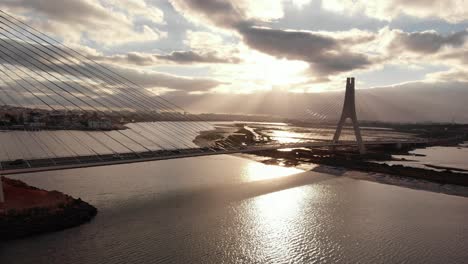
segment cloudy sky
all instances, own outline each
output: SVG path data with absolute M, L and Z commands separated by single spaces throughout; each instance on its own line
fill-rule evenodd
M 453 119 L 468 122 L 468 84 L 468 0 L 377 0 L 373 1 L 347 0 L 166 0 L 0 0 L 0 8 L 72 47 L 83 51 L 91 58 L 112 67 L 154 93 L 162 95 L 195 112 L 212 112 L 293 115 L 304 113 L 325 95 L 344 89 L 344 81 L 347 76 L 357 77 L 357 84 L 371 109 L 381 106 L 378 116 L 396 120 L 403 117 L 420 121 L 447 121 Z

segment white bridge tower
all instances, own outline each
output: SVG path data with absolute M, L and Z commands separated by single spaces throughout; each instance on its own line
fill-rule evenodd
M 355 78 L 347 78 L 345 99 L 341 117 L 338 123 L 337 129 L 333 139 L 333 143 L 338 143 L 343 127 L 347 119 L 351 119 L 353 126 L 355 134 L 356 140 L 357 141 L 360 154 L 365 154 L 366 152 L 365 146 L 363 142 L 359 125 L 356 112 L 355 101 Z

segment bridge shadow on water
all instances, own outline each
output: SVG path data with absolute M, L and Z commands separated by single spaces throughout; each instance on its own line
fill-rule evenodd
M 160 195 L 157 199 L 151 201 L 151 207 L 157 209 L 167 209 L 171 208 L 188 209 L 199 209 L 203 207 L 214 208 L 212 207 L 222 206 L 248 199 L 293 188 L 314 184 L 329 180 L 336 179 L 339 175 L 328 174 L 314 171 L 308 171 L 300 173 L 273 179 L 253 181 L 234 184 L 228 184 L 204 187 L 192 189 L 173 191 L 170 193 Z

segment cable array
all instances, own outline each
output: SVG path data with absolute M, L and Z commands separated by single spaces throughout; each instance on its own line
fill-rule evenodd
M 193 140 L 202 131 L 213 130 L 213 124 L 202 120 L 167 100 L 119 74 L 117 69 L 102 64 L 52 38 L 1 10 L 0 11 L 0 103 L 6 111 L 20 119 L 18 112 L 25 111 L 47 112 L 51 115 L 73 118 L 73 116 L 85 116 L 89 119 L 106 120 L 119 124 L 123 122 L 128 129 L 112 128 L 107 131 L 94 131 L 65 127 L 59 130 L 45 128 L 32 121 L 33 127 L 18 127 L 14 132 L 4 119 L 0 128 L 5 132 L 0 134 L 1 167 L 25 166 L 29 167 L 91 162 L 133 158 L 135 159 L 188 153 L 207 154 L 219 151 L 235 151 L 242 147 L 227 136 L 222 142 L 216 141 L 208 142 L 202 147 L 195 145 Z M 320 126 L 313 133 L 324 133 L 330 129 L 327 125 L 334 119 L 329 113 L 341 112 L 342 98 L 331 95 L 328 102 L 322 102 L 318 110 L 304 113 L 304 121 L 312 121 Z M 297 143 L 315 140 L 306 133 Z
M 159 96 L 152 94 L 144 88 L 130 81 L 113 70 L 62 44 L 6 13 L 0 10 L 0 82 L 2 95 L 0 102 L 4 107 L 9 107 L 18 114 L 20 108 L 35 111 L 47 111 L 64 115 L 78 113 L 110 120 L 130 116 L 146 122 L 131 122 L 127 125 L 130 129 L 114 129 L 110 131 L 79 131 L 66 129 L 59 131 L 52 131 L 38 127 L 35 132 L 23 127 L 22 131 L 6 132 L 1 135 L 2 142 L 9 142 L 0 146 L 3 152 L 3 160 L 23 160 L 26 164 L 33 160 L 49 161 L 55 165 L 58 157 L 65 162 L 72 158 L 75 162 L 86 162 L 86 159 L 105 160 L 108 156 L 131 155 L 136 157 L 183 153 L 184 151 L 197 152 L 213 152 L 219 150 L 233 150 L 236 146 L 228 139 L 222 144 L 210 144 L 202 148 L 195 145 L 192 141 L 199 132 L 212 129 L 212 124 L 201 120 Z M 10 130 L 3 121 L 2 130 Z M 158 122 L 156 115 L 165 119 Z

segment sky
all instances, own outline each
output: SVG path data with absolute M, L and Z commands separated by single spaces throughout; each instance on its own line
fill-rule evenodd
M 168 0 L 0 0 L 0 8 L 68 45 L 85 53 L 91 58 L 112 68 L 155 94 L 163 96 L 194 112 L 213 112 L 281 115 L 291 117 L 306 115 L 326 98 L 338 97 L 345 87 L 346 77 L 354 76 L 362 95 L 360 105 L 367 105 L 362 118 L 396 121 L 453 121 L 468 122 L 468 29 L 468 0 L 377 0 L 373 1 L 351 0 Z

